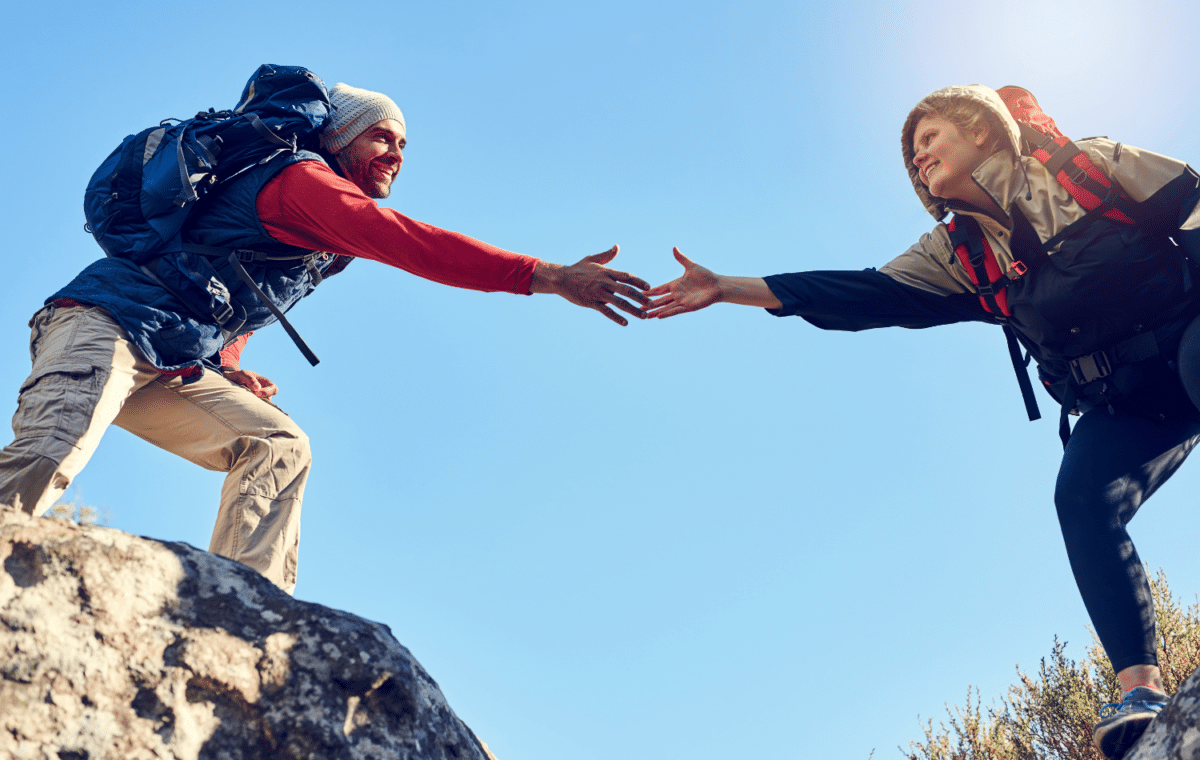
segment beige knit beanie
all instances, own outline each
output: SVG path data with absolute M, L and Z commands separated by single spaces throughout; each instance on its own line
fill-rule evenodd
M 322 135 L 323 147 L 332 153 L 338 153 L 370 126 L 383 119 L 393 119 L 399 122 L 403 133 L 405 126 L 404 116 L 394 102 L 386 95 L 338 83 L 328 93 L 334 109 L 331 118 L 325 125 Z

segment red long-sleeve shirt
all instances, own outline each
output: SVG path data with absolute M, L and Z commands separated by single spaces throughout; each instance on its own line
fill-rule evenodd
M 527 294 L 538 259 L 507 251 L 464 235 L 415 221 L 393 210 L 381 207 L 353 184 L 319 161 L 302 161 L 285 168 L 259 192 L 256 210 L 268 233 L 278 241 L 291 245 L 378 261 L 443 284 L 481 291 Z
M 347 180 L 319 161 L 301 161 L 285 168 L 262 188 L 256 200 L 256 211 L 267 232 L 279 242 L 303 248 L 374 260 L 446 285 L 488 292 L 528 294 L 538 258 L 511 252 L 461 234 L 413 220 L 393 210 L 382 207 Z M 236 369 L 245 343 L 245 335 L 222 351 L 222 366 Z

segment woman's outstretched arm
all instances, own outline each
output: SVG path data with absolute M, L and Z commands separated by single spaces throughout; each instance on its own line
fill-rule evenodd
M 684 268 L 684 274 L 675 280 L 645 291 L 644 295 L 654 298 L 645 311 L 647 317 L 661 319 L 705 308 L 717 302 L 722 302 L 776 309 L 781 308 L 782 304 L 762 278 L 723 276 L 693 262 L 681 253 L 677 247 L 673 249 L 674 257 Z

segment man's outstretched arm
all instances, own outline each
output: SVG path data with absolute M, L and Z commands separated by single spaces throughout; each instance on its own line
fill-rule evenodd
M 642 319 L 642 306 L 650 301 L 638 292 L 649 287 L 641 278 L 603 266 L 616 256 L 618 247 L 565 266 L 510 252 L 457 233 L 413 220 L 391 209 L 381 207 L 357 187 L 317 161 L 303 161 L 285 168 L 262 189 L 257 200 L 257 211 L 266 231 L 276 240 L 290 245 L 375 260 L 447 285 L 484 291 L 506 291 L 520 294 L 554 293 L 582 307 L 595 309 L 619 324 L 628 324 L 609 305 Z

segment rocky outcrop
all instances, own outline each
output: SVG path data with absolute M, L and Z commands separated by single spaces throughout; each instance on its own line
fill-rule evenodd
M 1185 680 L 1164 709 L 1155 719 L 1132 750 L 1125 756 L 1125 760 L 1197 760 L 1200 756 L 1200 669 Z
M 228 760 L 256 758 L 418 760 L 485 760 L 491 755 L 449 707 L 435 682 L 384 625 L 287 596 L 247 567 L 182 544 L 138 538 L 113 529 L 79 526 L 64 520 L 33 518 L 0 506 L 0 757 L 13 759 L 106 760 L 218 758 Z

